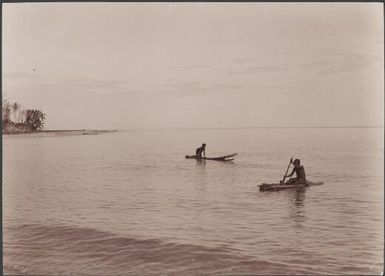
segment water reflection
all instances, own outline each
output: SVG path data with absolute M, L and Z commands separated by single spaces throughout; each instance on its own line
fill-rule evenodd
M 206 160 L 204 159 L 196 159 L 196 162 L 197 166 L 205 166 L 206 164 Z
M 305 188 L 298 188 L 294 189 L 288 193 L 289 204 L 288 209 L 288 216 L 294 223 L 294 227 L 297 231 L 298 230 L 303 227 L 303 224 L 306 219 L 305 208 Z
M 293 194 L 294 196 L 294 201 L 293 199 L 294 204 L 297 209 L 302 209 L 304 207 L 305 193 L 305 189 L 301 187 L 296 189 L 295 189 Z
M 197 159 L 196 162 L 196 166 L 200 173 L 205 174 L 206 172 L 206 160 L 202 159 Z

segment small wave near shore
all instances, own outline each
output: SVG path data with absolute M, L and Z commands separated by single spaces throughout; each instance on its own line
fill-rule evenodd
M 54 225 L 48 226 L 37 224 L 28 224 L 4 228 L 5 239 L 4 248 L 4 275 L 20 274 L 27 275 L 35 274 L 98 275 L 157 274 L 161 273 L 190 275 L 200 273 L 223 274 L 262 274 L 286 271 L 290 274 L 290 269 L 283 264 L 258 261 L 248 256 L 242 256 L 237 250 L 226 247 L 206 247 L 194 245 L 172 243 L 157 239 L 141 239 L 129 237 L 123 237 L 112 233 L 100 231 L 90 228 L 84 228 L 61 225 Z

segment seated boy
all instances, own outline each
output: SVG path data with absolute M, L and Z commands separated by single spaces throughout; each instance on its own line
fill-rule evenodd
M 294 178 L 288 179 L 290 180 L 285 183 L 288 184 L 307 184 L 306 181 L 306 174 L 304 168 L 301 164 L 299 159 L 295 159 L 293 163 L 294 167 L 292 171 L 287 177 L 289 177 L 293 176 L 294 172 L 296 173 L 296 177 Z

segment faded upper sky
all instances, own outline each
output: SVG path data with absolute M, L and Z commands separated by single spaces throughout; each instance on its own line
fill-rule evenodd
M 40 108 L 47 114 L 46 129 L 59 129 L 94 128 L 101 129 L 281 126 L 319 126 L 384 125 L 384 49 L 383 4 L 377 3 L 140 3 L 3 3 L 3 51 L 3 97 L 20 102 L 24 108 Z

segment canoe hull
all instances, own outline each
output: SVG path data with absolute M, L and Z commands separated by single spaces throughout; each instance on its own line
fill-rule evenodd
M 288 184 L 274 183 L 270 184 L 266 183 L 263 183 L 259 185 L 258 184 L 260 192 L 261 191 L 272 191 L 289 189 L 302 188 L 312 186 L 316 186 L 323 185 L 323 182 L 315 182 L 307 181 L 307 185 L 303 184 Z
M 214 157 L 203 157 L 199 158 L 195 155 L 186 155 L 185 158 L 188 159 L 205 160 L 222 161 L 231 161 L 235 159 L 231 158 L 237 155 L 237 153 L 233 153 L 235 154 L 224 155 L 226 156 Z

